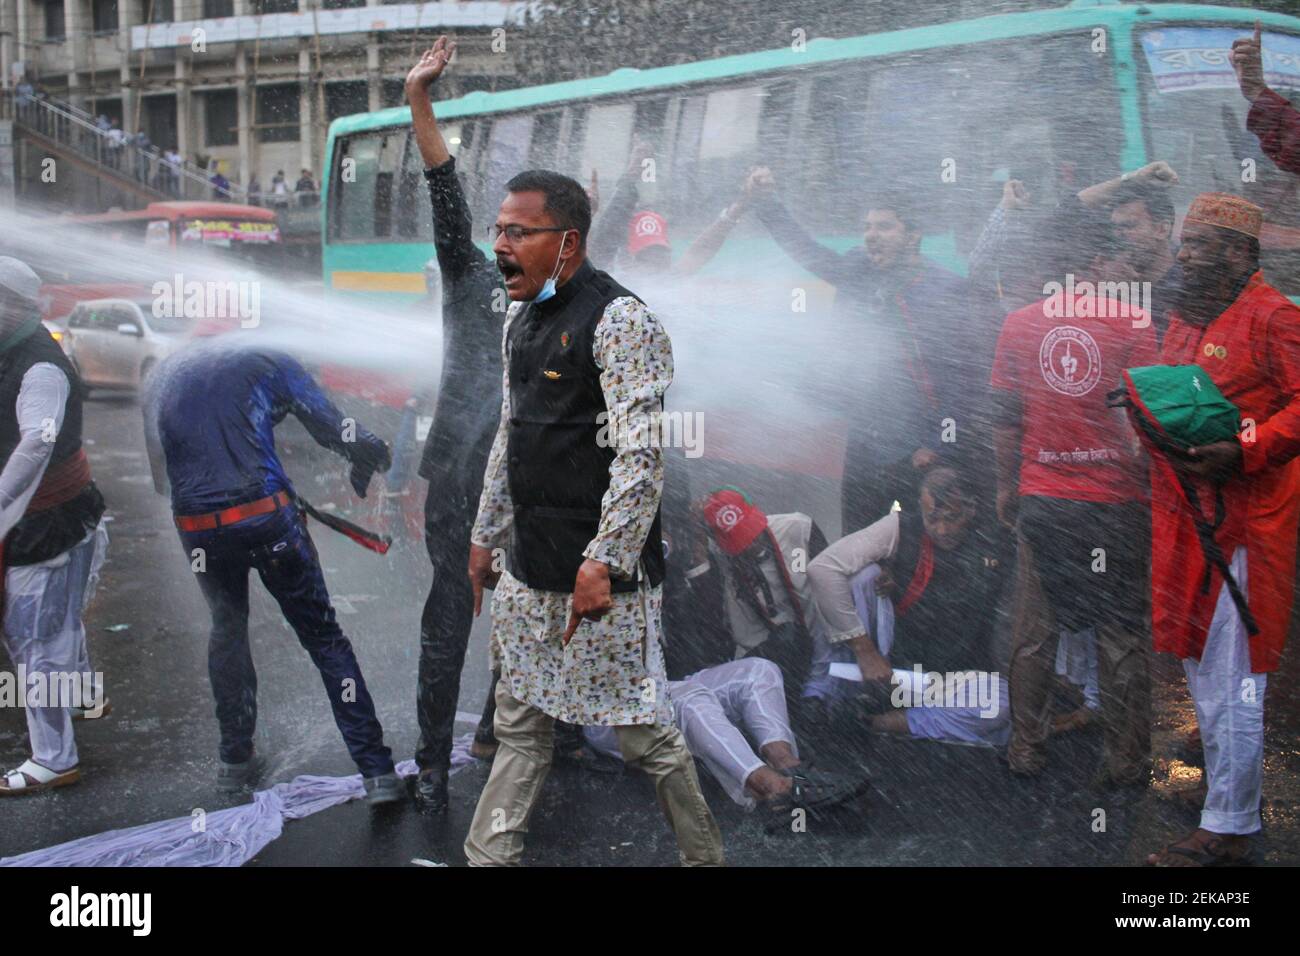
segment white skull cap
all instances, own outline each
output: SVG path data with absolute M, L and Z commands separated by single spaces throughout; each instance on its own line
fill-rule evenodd
M 17 294 L 33 302 L 37 302 L 42 281 L 36 273 L 24 262 L 16 258 L 0 256 L 0 285 Z

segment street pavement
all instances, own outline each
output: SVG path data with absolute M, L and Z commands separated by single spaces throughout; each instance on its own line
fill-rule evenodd
M 710 780 L 704 783 L 733 865 L 1131 865 L 1196 825 L 1200 772 L 1186 743 L 1195 723 L 1177 662 L 1161 657 L 1154 666 L 1156 783 L 1144 792 L 1094 793 L 1088 786 L 1100 743 L 1094 729 L 1053 740 L 1049 772 L 1031 783 L 1012 778 L 994 750 L 873 737 L 818 759 L 825 765 L 867 767 L 874 786 L 861 801 L 800 828 L 789 818 L 742 813 Z M 77 726 L 83 780 L 52 793 L 0 802 L 0 857 L 101 832 L 231 806 L 215 792 L 217 730 L 206 672 L 207 612 L 171 523 L 167 501 L 153 491 L 135 397 L 100 393 L 87 401 L 84 430 L 93 473 L 109 504 L 111 550 L 86 622 L 92 665 L 104 673 L 112 714 Z M 430 578 L 423 546 L 417 540 L 380 557 L 315 524 L 312 529 L 344 632 L 352 640 L 396 760 L 412 756 L 418 734 L 414 710 L 420 612 Z M 634 772 L 605 775 L 558 764 L 534 813 L 525 860 L 537 865 L 671 865 L 677 856 L 648 779 Z M 421 860 L 463 866 L 461 846 L 488 767 L 474 764 L 452 777 L 449 813 L 423 817 L 410 802 L 375 811 L 356 801 L 289 824 L 249 865 L 394 866 Z M 263 786 L 304 774 L 348 775 L 355 772 L 334 725 L 318 675 L 269 596 L 254 583 L 250 627 L 259 679 L 258 749 L 271 761 Z M 1293 640 L 1282 671 L 1269 680 L 1264 832 L 1257 842 L 1261 863 L 1300 864 L 1300 709 L 1296 687 L 1298 649 Z M 319 506 L 330 501 L 362 523 L 374 518 L 374 505 L 341 492 L 344 464 L 315 449 L 292 419 L 279 428 L 285 462 L 300 492 Z M 476 622 L 462 682 L 460 711 L 478 714 L 487 686 L 487 615 Z M 28 755 L 22 711 L 0 709 L 0 763 L 12 768 Z

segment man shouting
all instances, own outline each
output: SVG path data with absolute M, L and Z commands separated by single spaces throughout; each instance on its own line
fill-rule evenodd
M 649 773 L 686 865 L 721 865 L 721 837 L 702 795 L 691 756 L 673 722 L 659 634 L 664 562 L 659 516 L 663 479 L 662 453 L 641 430 L 613 426 L 618 419 L 636 425 L 660 413 L 673 368 L 670 341 L 653 313 L 637 298 L 587 261 L 585 246 L 591 222 L 590 201 L 578 182 L 548 170 L 530 170 L 510 179 L 494 228 L 496 259 L 511 301 L 503 337 L 503 402 L 472 537 L 469 572 L 478 612 L 484 588 L 494 581 L 495 548 L 507 551 L 492 602 L 494 663 L 500 666 L 495 727 L 499 748 L 464 846 L 470 865 L 510 865 L 519 861 L 530 814 L 551 763 L 554 721 L 615 727 L 624 759 Z M 611 443 L 604 435 L 628 436 Z

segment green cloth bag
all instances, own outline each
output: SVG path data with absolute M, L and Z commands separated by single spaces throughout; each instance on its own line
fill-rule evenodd
M 1159 365 L 1126 369 L 1122 374 L 1122 385 L 1107 395 L 1109 406 L 1126 408 L 1137 432 L 1152 454 L 1188 459 L 1188 449 L 1218 442 L 1236 440 L 1240 419 L 1239 409 L 1225 397 L 1207 373 L 1198 365 L 1169 366 Z M 1214 485 L 1213 521 L 1206 519 L 1196 486 L 1175 469 L 1175 474 L 1185 496 L 1207 566 L 1202 584 L 1202 593 L 1208 592 L 1211 566 L 1219 571 L 1250 635 L 1254 636 L 1259 630 L 1246 600 L 1214 535 L 1225 519 L 1225 505 L 1221 485 Z
M 1134 411 L 1156 427 L 1159 433 L 1178 450 L 1236 439 L 1241 413 L 1222 393 L 1207 373 L 1198 365 L 1167 366 L 1158 365 L 1126 369 L 1123 374 L 1125 396 Z

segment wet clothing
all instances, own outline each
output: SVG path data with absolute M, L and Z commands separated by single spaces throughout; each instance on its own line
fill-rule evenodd
M 504 679 L 497 686 L 495 729 L 498 746 L 488 780 L 483 789 L 463 848 L 470 866 L 518 866 L 523 852 L 523 835 L 528 831 L 530 817 L 554 757 L 554 719 L 548 714 L 513 697 Z M 646 772 L 654 782 L 657 800 L 678 842 L 680 863 L 689 866 L 724 866 L 722 837 L 700 788 L 694 762 L 680 731 L 670 723 L 613 727 L 623 759 L 630 765 Z
M 1263 775 L 1263 713 L 1268 674 L 1251 670 L 1249 636 L 1226 585 L 1220 587 L 1214 613 L 1201 656 L 1182 661 L 1194 705 L 1204 753 L 1207 789 L 1199 826 L 1213 833 L 1246 835 L 1260 831 Z M 1246 548 L 1238 548 L 1228 567 L 1244 593 L 1251 595 Z
M 384 443 L 357 423 L 347 422 L 297 361 L 282 353 L 214 342 L 170 357 L 151 376 L 145 430 L 163 457 L 177 516 L 206 514 L 283 492 L 294 494 L 274 447 L 274 425 L 293 412 L 318 442 L 353 462 L 355 487 L 359 468 L 366 484 L 372 471 L 384 466 L 388 455 Z M 248 575 L 255 569 L 319 671 L 339 729 L 353 759 L 366 778 L 393 772 L 394 765 L 351 645 L 336 622 L 316 550 L 306 530 L 305 518 L 291 502 L 270 512 L 206 530 L 179 532 L 181 543 L 213 618 L 209 642 L 209 671 L 221 733 L 220 756 L 225 763 L 240 763 L 251 757 L 256 719 L 256 680 L 248 634 Z
M 92 481 L 87 480 L 52 507 L 30 507 L 48 471 L 57 471 L 82 453 L 82 386 L 66 357 L 41 323 L 33 321 L 31 327 L 18 333 L 22 338 L 0 353 L 0 459 L 5 470 L 0 478 L 0 538 L 3 542 L 3 566 L 13 567 L 48 561 L 78 545 L 98 524 L 105 509 L 104 499 Z
M 1095 643 L 1106 768 L 1116 780 L 1130 781 L 1145 772 L 1149 759 L 1150 694 L 1149 657 L 1145 634 L 1149 514 L 1142 503 L 1108 504 L 1035 496 L 1020 498 L 1016 582 L 1012 624 L 1013 649 L 1010 673 L 1014 728 L 1011 750 L 1013 766 L 1031 772 L 1042 765 L 1051 724 L 1052 675 L 1056 671 L 1061 635 L 1091 631 Z
M 670 683 L 669 690 L 677 725 L 691 754 L 700 761 L 735 803 L 752 811 L 757 802 L 744 788 L 749 775 L 767 765 L 760 754 L 764 747 L 781 741 L 789 745 L 796 758 L 799 754 L 791 727 L 780 669 L 775 663 L 758 657 L 723 663 Z M 614 729 L 606 727 L 584 727 L 582 737 L 598 752 L 620 760 L 622 756 Z
M 186 559 L 192 563 L 197 548 L 205 559 L 194 575 L 212 614 L 208 661 L 220 732 L 220 758 L 226 763 L 242 763 L 252 755 L 257 712 L 257 683 L 248 631 L 250 569 L 256 571 L 318 669 L 338 727 L 349 752 L 364 777 L 371 777 L 393 772 L 394 764 L 352 646 L 337 624 L 316 551 L 305 526 L 305 518 L 291 507 L 214 530 L 179 533 Z
M 928 448 L 946 457 L 954 457 L 977 425 L 985 386 L 969 357 L 979 353 L 978 335 L 958 318 L 968 311 L 969 302 L 964 279 L 925 260 L 896 274 L 881 275 L 871 264 L 864 246 L 840 254 L 817 243 L 780 202 L 771 196 L 759 204 L 756 211 L 777 242 L 800 266 L 836 288 L 832 319 L 844 347 L 852 353 L 851 374 L 835 384 L 834 410 L 850 422 L 845 455 L 842 491 L 842 533 L 858 530 L 887 510 L 896 497 L 911 505 L 915 485 L 900 481 L 899 463 L 905 463 L 918 448 Z M 961 440 L 953 444 L 942 440 L 950 418 Z
M 1107 393 L 1118 384 L 1123 369 L 1154 364 L 1157 355 L 1153 328 L 1135 328 L 1148 320 L 1144 312 L 1123 309 L 1118 302 L 1080 294 L 1070 301 L 1043 300 L 1009 314 L 1001 331 L 991 376 L 992 387 L 999 393 L 1014 395 L 1019 415 L 1014 423 L 1021 431 L 1019 493 L 1102 503 L 1118 503 L 1146 498 L 1146 480 L 1131 429 L 1122 411 L 1107 407 Z
M 235 344 L 210 343 L 170 356 L 150 378 L 146 406 L 146 428 L 157 436 L 157 449 L 165 462 L 173 510 L 178 515 L 205 514 L 284 492 L 295 494 L 275 448 L 274 427 L 292 413 L 317 442 L 360 467 L 376 470 L 388 454 L 383 442 L 360 425 L 348 422 L 301 365 L 287 354 Z
M 662 395 L 670 380 L 650 383 L 656 394 L 642 395 L 634 391 L 638 383 L 624 380 L 623 361 L 637 363 L 653 344 L 654 330 L 629 324 L 626 331 L 637 338 L 619 341 L 624 330 L 610 330 L 606 321 L 610 308 L 646 315 L 644 305 L 611 278 L 585 262 L 555 296 L 540 304 L 530 304 L 513 315 L 504 338 L 510 413 L 506 435 L 507 480 L 512 507 L 512 535 L 505 559 L 513 577 L 541 591 L 571 592 L 587 546 L 602 528 L 603 502 L 612 486 L 611 479 L 619 445 L 636 445 L 638 437 L 649 439 L 648 424 L 663 411 Z M 611 588 L 615 593 L 636 590 L 642 575 L 652 588 L 661 584 L 665 573 L 658 500 L 638 555 L 627 555 L 611 572 Z M 642 451 L 629 446 L 621 464 L 639 457 Z M 667 370 L 671 357 L 646 356 Z M 655 451 L 659 471 L 658 484 L 662 485 L 662 456 Z M 604 353 L 608 347 L 616 353 L 606 367 Z
M 803 696 L 819 696 L 830 665 L 828 627 L 817 611 L 806 570 L 810 562 L 826 547 L 825 537 L 809 516 L 799 513 L 767 515 L 767 530 L 742 555 L 726 556 L 711 542 L 708 559 L 685 573 L 691 596 L 714 597 L 716 606 L 697 599 L 694 603 L 697 615 L 722 619 L 729 638 L 728 658 L 765 658 L 779 665 L 784 686 L 792 702 Z
M 442 369 L 433 421 L 418 471 L 428 482 L 425 506 L 425 540 L 432 567 L 432 581 L 421 616 L 417 700 L 420 737 L 414 759 L 421 770 L 448 770 L 464 659 L 473 621 L 473 592 L 466 574 L 472 528 L 484 472 L 498 421 L 501 374 L 501 336 L 504 314 L 492 307 L 506 298 L 495 262 L 474 245 L 469 209 L 452 160 L 426 171 L 433 214 L 434 244 L 441 278 L 443 346 Z M 480 730 L 491 731 L 493 701 L 490 693 Z
M 941 674 L 946 682 L 931 689 L 932 698 L 927 701 L 926 684 L 918 683 L 914 670 L 893 665 L 895 684 L 901 690 L 906 687 L 910 692 L 902 696 L 909 733 L 914 738 L 997 746 L 1005 745 L 1010 733 L 1009 687 L 1005 675 L 996 671 L 959 668 L 947 672 L 922 665 L 922 674 Z M 854 576 L 851 582 L 853 597 L 859 618 L 868 629 L 879 653 L 892 663 L 895 658 L 894 645 L 898 624 L 902 621 L 892 599 L 883 597 L 875 590 L 882 566 L 872 564 Z M 851 661 L 854 657 L 840 644 L 841 660 Z M 953 678 L 954 673 L 964 675 L 962 679 Z
M 1258 137 L 1265 154 L 1282 170 L 1300 175 L 1300 111 L 1291 105 L 1287 99 L 1270 89 L 1266 89 L 1253 101 L 1247 117 L 1247 129 Z
M 862 620 L 853 597 L 853 578 L 872 565 L 888 567 L 900 590 L 888 660 L 892 667 L 906 670 L 918 663 L 927 671 L 993 670 L 990 647 L 992 621 L 1005 565 L 995 542 L 974 531 L 951 552 L 933 546 L 916 512 L 891 512 L 875 523 L 830 545 L 809 567 L 809 579 L 817 605 L 830 627 L 830 642 L 835 646 L 867 634 L 879 645 L 879 639 Z
M 1254 428 L 1244 428 L 1240 439 L 1244 469 L 1221 486 L 1226 518 L 1215 535 L 1224 556 L 1245 545 L 1253 587 L 1249 606 L 1261 632 L 1250 639 L 1251 670 L 1269 673 L 1277 668 L 1290 624 L 1295 576 L 1297 525 L 1300 521 L 1300 370 L 1300 310 L 1256 273 L 1248 279 L 1230 307 L 1206 326 L 1193 325 L 1175 314 L 1163 343 L 1161 361 L 1166 364 L 1198 364 Z M 1200 548 L 1188 504 L 1170 465 L 1161 455 L 1153 455 L 1151 469 L 1153 525 L 1152 560 L 1152 629 L 1156 649 L 1187 658 L 1200 657 L 1222 578 L 1207 563 Z M 1215 491 L 1207 481 L 1195 480 L 1198 496 L 1212 524 Z
M 5 574 L 6 601 L 3 613 L 3 642 L 14 667 L 28 677 L 28 686 L 18 690 L 27 694 L 36 674 L 50 694 L 72 674 L 80 685 L 70 690 L 74 700 L 59 699 L 59 706 L 27 705 L 25 709 L 33 762 L 59 773 L 76 767 L 79 761 L 70 707 L 79 703 L 90 709 L 103 704 L 103 689 L 95 679 L 89 660 L 82 614 L 94 593 L 107 550 L 107 529 L 102 521 L 80 543 L 48 561 L 8 568 Z
M 0 571 L 3 594 L 3 640 L 15 670 L 25 675 L 20 695 L 43 686 L 47 694 L 25 707 L 33 762 L 61 773 L 79 764 L 69 707 L 103 699 L 90 670 L 82 616 L 106 554 L 107 536 L 102 519 L 105 502 L 90 478 L 81 444 L 82 398 L 80 381 L 45 327 L 34 321 L 0 352 L 0 459 Z M 56 495 L 50 495 L 48 477 L 71 473 L 75 480 Z M 69 679 L 79 680 L 80 700 L 62 699 Z
M 515 457 L 509 451 L 513 419 L 528 413 L 516 407 L 511 378 L 513 366 L 506 363 L 500 424 L 486 471 L 473 541 L 484 548 L 507 547 L 507 566 L 492 598 L 494 656 L 501 666 L 502 682 L 515 698 L 567 723 L 611 725 L 672 722 L 665 694 L 643 694 L 645 679 L 662 688 L 666 682 L 660 638 L 661 587 L 643 573 L 634 590 L 622 590 L 645 562 L 646 543 L 657 520 L 664 471 L 659 447 L 637 448 L 635 442 L 621 442 L 607 470 L 607 487 L 594 522 L 583 512 L 573 523 L 593 536 L 580 544 L 570 530 L 559 538 L 580 550 L 563 557 L 573 572 L 566 581 L 553 581 L 562 591 L 531 586 L 514 573 L 519 536 L 512 537 L 520 512 L 513 500 Z M 592 366 L 607 408 L 618 408 L 630 416 L 656 414 L 672 377 L 672 346 L 654 314 L 633 297 L 622 297 L 609 302 L 592 335 Z M 568 621 L 574 577 L 583 557 L 609 564 L 614 593 L 612 610 L 599 621 L 583 621 L 567 648 L 560 643 Z M 594 271 L 581 270 L 559 289 L 560 307 L 579 292 L 568 286 L 594 278 Z M 567 374 L 588 376 L 585 355 L 553 364 Z M 533 527 L 533 541 L 544 544 L 539 535 L 555 524 L 562 512 L 557 507 Z M 511 330 L 524 308 L 516 302 L 509 311 L 502 344 L 503 352 L 512 340 Z M 594 445 L 598 434 L 584 423 L 581 427 Z M 534 488 L 562 478 L 541 476 Z
M 673 373 L 671 344 L 654 313 L 630 294 L 607 298 L 612 283 L 585 262 L 547 303 L 510 306 L 502 343 L 504 371 L 500 422 L 488 463 L 472 540 L 485 549 L 509 544 L 507 563 L 492 598 L 492 651 L 500 670 L 494 730 L 499 746 L 464 846 L 470 865 L 517 864 L 531 813 L 553 756 L 555 721 L 614 726 L 626 760 L 649 772 L 685 864 L 722 865 L 721 837 L 700 791 L 692 759 L 673 721 L 660 642 L 663 556 L 658 530 L 664 466 L 661 448 L 633 440 L 601 438 L 589 414 L 599 393 L 606 413 L 630 418 L 658 414 Z M 599 620 L 583 620 L 567 646 L 561 641 L 570 615 L 574 577 L 583 557 L 608 564 L 613 589 L 611 609 Z M 518 343 L 528 355 L 528 335 L 558 344 L 560 350 L 538 349 L 539 365 L 516 364 L 508 350 Z M 567 580 L 556 579 L 537 559 L 549 550 L 572 571 Z M 590 497 L 600 462 L 605 462 L 604 492 L 592 503 Z M 539 377 L 557 388 L 535 396 L 526 379 Z M 592 301 L 605 303 L 591 324 Z M 573 474 L 573 490 L 563 486 L 566 469 Z M 556 457 L 557 447 L 571 451 L 572 460 Z M 553 476 L 538 469 L 543 461 L 559 472 Z
M 1043 767 L 1051 720 L 1052 686 L 1061 634 L 1095 630 L 1104 743 L 1103 769 L 1117 780 L 1132 782 L 1144 774 L 1149 762 L 1149 671 L 1144 635 L 1145 556 L 1148 525 L 1144 476 L 1131 428 L 1117 409 L 1108 408 L 1106 396 L 1126 368 L 1155 364 L 1155 332 L 1144 312 L 1098 295 L 1064 295 L 1030 305 L 1009 315 L 1001 333 L 991 381 L 1003 410 L 999 423 L 1021 432 L 1016 588 L 1010 680 L 1013 726 L 1009 757 L 1013 769 L 1031 774 Z

